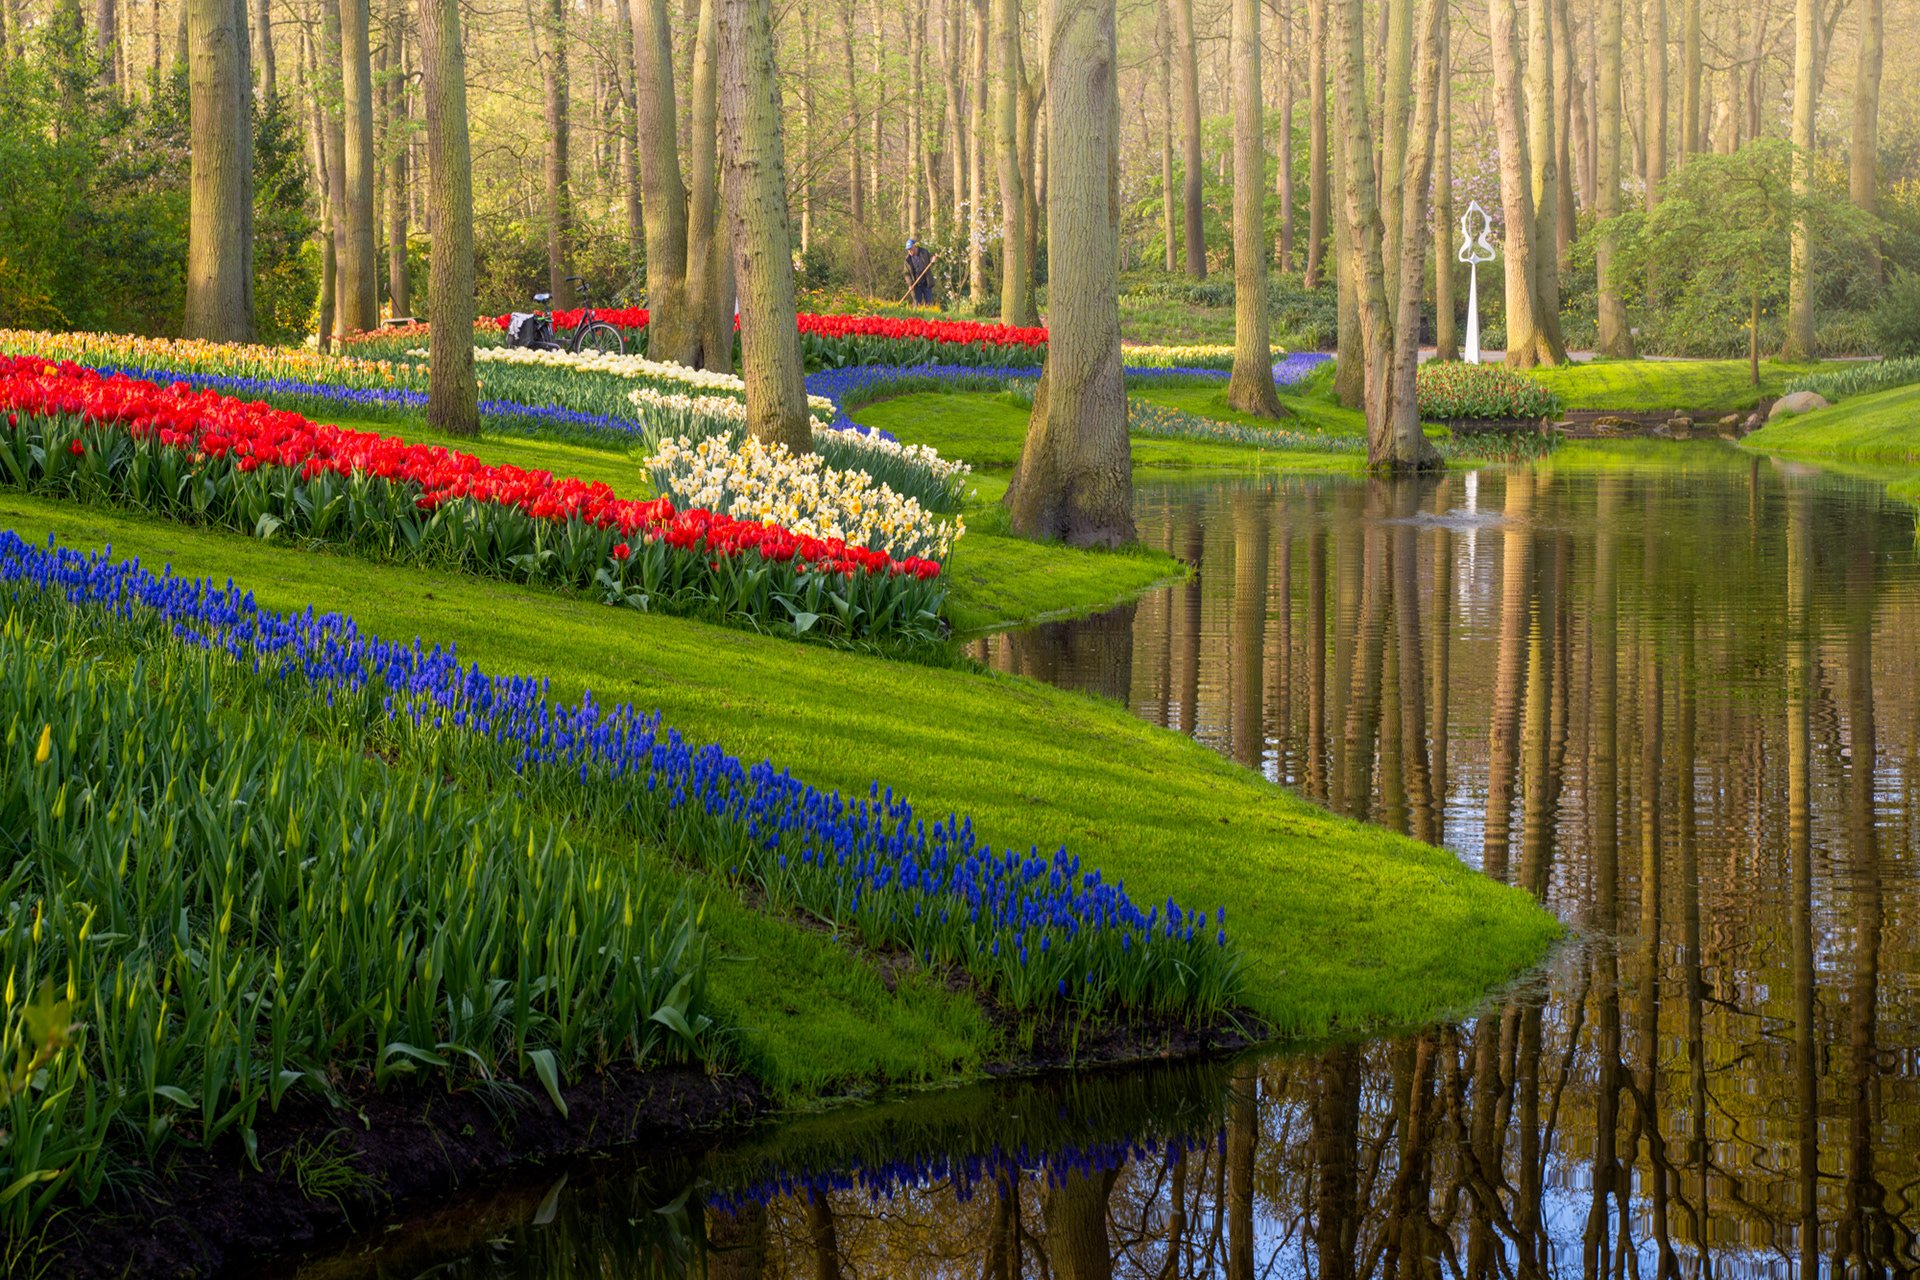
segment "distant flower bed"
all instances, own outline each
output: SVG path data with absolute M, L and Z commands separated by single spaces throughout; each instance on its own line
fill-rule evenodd
M 476 348 L 475 360 L 488 366 L 509 365 L 671 384 L 744 396 L 746 384 L 738 375 L 713 370 L 704 370 L 667 362 L 657 362 L 635 354 L 620 355 L 596 352 L 561 352 L 502 347 Z M 832 415 L 832 402 L 823 397 L 810 397 L 810 408 L 824 415 Z M 407 354 L 426 359 L 426 350 L 412 350 Z
M 1830 401 L 1881 391 L 1920 382 L 1920 357 L 1903 357 L 1871 361 L 1851 362 L 1824 367 L 1820 371 L 1794 379 L 1786 385 L 1785 392 L 1812 391 Z
M 1290 430 L 1283 427 L 1256 427 L 1211 419 L 1182 410 L 1135 398 L 1128 401 L 1128 426 L 1130 432 L 1138 435 L 1246 445 L 1282 451 L 1318 451 L 1345 452 L 1364 451 L 1365 441 L 1357 437 Z
M 1560 414 L 1560 399 L 1544 385 L 1523 373 L 1495 364 L 1474 364 L 1452 361 L 1431 361 L 1421 365 L 1416 374 L 1417 411 L 1422 420 L 1443 422 L 1481 420 L 1534 420 Z
M 822 633 L 856 638 L 879 634 L 925 635 L 934 629 L 946 586 L 934 561 L 907 559 L 707 511 L 620 499 L 606 486 L 508 466 L 493 466 L 452 450 L 315 424 L 297 414 L 179 386 L 169 387 L 29 357 L 0 357 L 0 410 L 9 411 L 0 438 L 0 479 L 17 487 L 131 505 L 153 513 L 268 536 L 281 533 L 318 543 L 338 543 L 378 557 L 445 562 L 473 572 L 598 592 L 611 603 L 696 609 L 790 629 L 797 602 L 832 600 L 819 625 Z
M 1123 363 L 1130 368 L 1186 367 L 1231 371 L 1236 351 L 1232 345 L 1212 344 L 1188 345 L 1123 345 L 1122 350 Z M 1271 353 L 1271 360 L 1278 363 L 1290 354 L 1285 348 L 1275 347 Z

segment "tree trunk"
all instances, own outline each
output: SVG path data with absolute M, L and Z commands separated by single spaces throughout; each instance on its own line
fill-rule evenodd
M 1114 1 L 1110 0 L 1052 0 L 1045 49 L 1051 165 L 1048 207 L 1050 259 L 1049 351 L 1019 466 L 1007 497 L 1013 531 L 1024 536 L 1057 539 L 1079 546 L 1133 543 L 1131 464 L 1118 314 L 1115 170 L 1117 111 Z
M 567 59 L 568 0 L 545 0 L 535 47 L 542 73 L 545 134 L 544 166 L 546 245 L 549 290 L 555 309 L 575 306 L 572 286 L 566 278 L 571 272 L 573 218 L 570 179 L 570 148 L 569 73 Z
M 902 178 L 904 198 L 903 227 L 907 236 L 919 237 L 924 214 L 921 207 L 922 150 L 924 146 L 923 98 L 924 94 L 924 48 L 926 21 L 925 5 L 914 7 L 904 18 L 908 36 L 909 84 L 905 153 Z
M 1193 0 L 1169 0 L 1173 7 L 1173 25 L 1180 75 L 1183 141 L 1183 199 L 1186 272 L 1195 280 L 1204 279 L 1207 271 L 1203 199 L 1203 169 L 1197 52 L 1194 31 Z
M 796 453 L 812 452 L 811 433 L 796 315 L 778 80 L 768 0 L 718 0 L 720 33 L 720 97 L 725 149 L 725 184 L 739 294 L 742 361 L 749 433 L 764 443 L 782 445 Z
M 1815 82 L 1818 9 L 1817 0 L 1796 0 L 1792 138 L 1792 183 L 1795 196 L 1804 200 L 1812 195 L 1812 171 L 1817 93 Z M 1780 356 L 1785 360 L 1803 361 L 1813 358 L 1814 326 L 1811 273 L 1812 249 L 1810 229 L 1803 214 L 1797 221 L 1791 238 L 1788 315 L 1785 342 Z
M 1156 39 L 1159 58 L 1159 84 L 1162 113 L 1160 134 L 1162 186 L 1162 225 L 1164 241 L 1164 268 L 1171 274 L 1179 269 L 1179 246 L 1175 229 L 1176 199 L 1174 191 L 1172 71 L 1172 47 L 1171 22 L 1166 4 L 1156 4 Z
M 1317 290 L 1321 284 L 1328 231 L 1329 202 L 1326 56 L 1327 6 L 1332 0 L 1309 0 L 1309 89 L 1308 93 L 1309 167 L 1309 227 L 1307 257 L 1302 284 L 1306 290 Z
M 1059 1280 L 1113 1280 L 1112 1252 L 1107 1227 L 1108 1203 L 1113 1175 L 1097 1170 L 1074 1170 L 1066 1173 L 1058 1185 L 1049 1185 L 1044 1193 L 1047 1253 L 1051 1274 Z M 1081 0 L 1053 0 L 1057 4 L 1077 3 Z
M 1275 247 L 1275 263 L 1283 273 L 1293 270 L 1295 230 L 1293 163 L 1293 122 L 1295 102 L 1295 68 L 1292 51 L 1294 25 L 1291 8 L 1282 3 L 1276 3 L 1276 17 L 1280 38 L 1280 125 L 1275 188 L 1280 204 L 1280 226 Z
M 331 244 L 329 297 L 332 303 L 328 333 L 335 338 L 345 335 L 340 312 L 343 284 L 342 265 L 345 255 L 346 218 L 345 213 L 346 187 L 344 149 L 341 38 L 338 4 L 331 0 L 320 0 L 321 18 L 320 68 L 317 80 L 324 118 L 324 163 L 326 168 Z
M 1603 228 L 1596 247 L 1598 307 L 1598 354 L 1619 358 L 1632 358 L 1636 351 L 1620 287 L 1616 259 L 1619 251 L 1617 235 L 1605 229 L 1620 213 L 1621 156 L 1623 0 L 1601 0 L 1596 35 L 1598 46 L 1598 117 L 1596 217 Z
M 671 35 L 665 0 L 631 0 L 635 58 L 636 119 L 646 252 L 647 290 L 650 320 L 646 330 L 649 356 L 658 361 L 686 363 L 696 338 L 686 293 L 687 229 L 687 192 L 680 170 Z
M 1852 98 L 1849 185 L 1851 202 L 1868 216 L 1878 214 L 1877 180 L 1878 118 L 1883 66 L 1884 20 L 1883 0 L 1860 0 L 1860 23 L 1855 77 Z M 1877 250 L 1872 255 L 1876 277 L 1882 268 Z
M 1418 49 L 1412 67 L 1417 77 L 1416 99 L 1404 166 L 1402 237 L 1398 261 L 1383 264 L 1399 273 L 1392 337 L 1391 386 L 1380 408 L 1382 427 L 1376 431 L 1369 416 L 1369 466 L 1394 471 L 1432 470 L 1444 467 L 1436 449 L 1424 436 L 1417 408 L 1416 379 L 1419 356 L 1422 285 L 1426 258 L 1429 203 L 1438 128 L 1439 79 L 1446 61 L 1442 47 L 1445 37 L 1447 0 L 1423 0 L 1417 23 Z
M 276 65 L 271 33 L 271 8 L 268 0 L 253 0 L 252 37 L 252 57 L 259 99 L 263 103 L 269 102 L 278 94 Z M 149 4 L 157 4 L 157 0 L 149 0 Z
M 1434 299 L 1435 321 L 1435 359 L 1444 361 L 1460 359 L 1458 322 L 1456 318 L 1457 268 L 1456 245 L 1452 238 L 1456 230 L 1456 212 L 1452 192 L 1453 172 L 1452 159 L 1451 28 L 1450 15 L 1443 10 L 1439 43 L 1438 93 L 1435 152 L 1435 180 L 1436 206 L 1434 220 L 1435 276 Z
M 1666 176 L 1668 109 L 1668 57 L 1667 0 L 1646 0 L 1643 19 L 1645 118 L 1643 122 L 1645 165 L 1643 175 L 1647 210 L 1651 212 L 1658 204 L 1660 186 Z
M 947 87 L 947 108 L 950 131 L 948 150 L 951 190 L 951 211 L 955 234 L 970 236 L 970 229 L 967 179 L 972 133 L 969 127 L 968 105 L 965 99 L 964 18 L 967 0 L 945 0 L 947 19 L 943 54 Z
M 1706 85 L 1702 62 L 1702 28 L 1700 0 L 1683 0 L 1683 49 L 1680 154 L 1682 160 L 1703 150 L 1702 117 L 1702 95 Z
M 637 134 L 635 68 L 630 52 L 634 47 L 634 31 L 631 10 L 626 0 L 613 0 L 616 17 L 616 82 L 621 100 L 619 154 L 620 183 L 629 255 L 637 257 L 644 247 L 644 222 L 642 212 Z
M 431 242 L 429 286 L 429 394 L 426 420 L 433 429 L 458 435 L 476 435 L 479 427 L 473 341 L 475 316 L 471 162 L 467 120 L 466 79 L 458 0 L 423 0 L 419 12 L 428 171 L 427 225 Z
M 409 220 L 407 144 L 411 129 L 411 115 L 406 96 L 407 84 L 403 56 L 407 32 L 407 9 L 397 0 L 392 0 L 387 11 L 386 26 L 389 72 L 385 85 L 387 188 L 387 233 L 389 294 L 393 316 L 410 316 L 412 305 L 408 261 Z
M 1499 144 L 1500 185 L 1505 225 L 1505 288 L 1507 335 L 1505 362 L 1513 368 L 1531 368 L 1542 363 L 1558 363 L 1563 354 L 1553 349 L 1541 324 L 1537 291 L 1536 218 L 1531 185 L 1532 168 L 1525 122 L 1514 0 L 1490 0 L 1490 25 L 1495 85 L 1495 111 Z
M 968 265 L 970 298 L 975 308 L 983 307 L 987 296 L 985 248 L 988 231 L 985 167 L 986 107 L 988 92 L 989 0 L 972 0 L 973 14 L 970 73 L 970 113 L 968 171 L 969 248 Z
M 1531 169 L 1531 195 L 1535 211 L 1534 256 L 1535 323 L 1544 340 L 1540 362 L 1554 365 L 1565 360 L 1565 344 L 1560 332 L 1559 313 L 1560 293 L 1558 263 L 1559 220 L 1559 143 L 1555 135 L 1557 101 L 1554 78 L 1553 0 L 1528 0 L 1528 55 L 1526 81 Z
M 1029 309 L 1027 291 L 1029 277 L 1025 262 L 1026 242 L 1024 184 L 1020 165 L 1018 84 L 1020 52 L 1019 14 L 1015 0 L 992 0 L 993 33 L 995 42 L 995 73 L 993 86 L 999 196 L 1001 207 L 1001 264 L 1000 319 L 1003 324 L 1014 325 L 1024 323 Z
M 701 0 L 691 70 L 690 98 L 688 246 L 685 279 L 693 345 L 685 362 L 695 367 L 725 372 L 731 370 L 733 342 L 733 271 L 729 269 L 730 245 L 719 233 L 718 121 L 720 64 L 717 0 Z M 784 235 L 786 212 L 783 196 L 781 215 Z M 779 167 L 784 181 L 784 153 Z
M 341 28 L 343 112 L 343 162 L 344 196 L 340 206 L 346 220 L 341 242 L 337 321 L 342 334 L 364 331 L 378 325 L 377 261 L 374 220 L 374 172 L 377 147 L 373 130 L 369 0 L 338 0 Z
M 1381 179 L 1378 192 L 1383 223 L 1383 259 L 1388 264 L 1398 264 L 1401 238 L 1402 195 L 1413 89 L 1413 3 L 1383 4 L 1381 12 L 1386 25 L 1385 39 L 1380 58 L 1384 66 L 1380 78 L 1382 112 L 1379 127 L 1382 149 L 1375 169 Z M 1390 310 L 1396 305 L 1399 283 L 1396 267 L 1388 267 L 1387 296 Z
M 316 42 L 309 30 L 303 26 L 300 43 L 301 66 L 304 72 L 310 147 L 310 163 L 313 173 L 318 212 L 315 230 L 320 267 L 316 299 L 316 338 L 322 352 L 331 349 L 333 334 L 335 252 L 330 167 L 328 160 L 328 118 L 323 102 L 324 62 L 317 54 Z
M 1267 290 L 1267 241 L 1264 219 L 1266 187 L 1260 21 L 1261 0 L 1232 0 L 1230 21 L 1235 103 L 1233 225 L 1235 292 L 1235 353 L 1226 397 L 1233 408 L 1265 419 L 1285 416 L 1275 389 L 1269 329 Z
M 1572 270 L 1571 258 L 1576 228 L 1573 152 L 1574 105 L 1578 91 L 1574 69 L 1573 47 L 1574 33 L 1567 0 L 1548 0 L 1552 23 L 1553 127 L 1555 170 L 1555 294 L 1559 293 L 1559 279 Z
M 249 104 L 250 90 L 246 75 L 244 9 L 232 0 L 186 0 L 192 58 L 189 72 L 191 148 L 188 258 L 182 335 L 189 338 L 245 342 L 253 337 L 248 237 L 251 205 Z
M 116 0 L 95 0 L 95 53 L 98 64 L 97 75 L 98 84 L 111 93 L 117 86 L 117 9 Z

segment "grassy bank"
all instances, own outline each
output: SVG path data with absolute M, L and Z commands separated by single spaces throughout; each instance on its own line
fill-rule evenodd
M 1762 400 L 1779 397 L 1788 381 L 1807 372 L 1813 366 L 1766 361 L 1760 365 L 1760 386 L 1754 386 L 1746 360 L 1599 360 L 1531 371 L 1531 375 L 1554 390 L 1568 410 L 1613 410 L 1623 412 L 1656 412 L 1670 410 L 1723 413 L 1752 409 Z
M 1775 421 L 1745 438 L 1742 445 L 1755 450 L 1805 459 L 1886 482 L 1895 495 L 1920 501 L 1920 402 L 1920 384 L 1849 399 L 1823 410 Z
M 1117 707 L 1008 677 L 891 662 L 674 618 L 639 614 L 442 571 L 385 566 L 11 493 L 0 494 L 0 522 L 35 540 L 54 532 L 70 546 L 104 546 L 191 574 L 236 578 L 270 607 L 340 610 L 381 635 L 457 643 L 465 660 L 551 679 L 554 693 L 653 706 L 693 741 L 717 740 L 747 761 L 767 757 L 813 784 L 862 794 L 876 778 L 910 798 L 923 814 L 966 813 L 995 848 L 1063 845 L 1126 885 L 1136 900 L 1225 904 L 1229 931 L 1245 958 L 1250 1007 L 1287 1035 L 1399 1023 L 1462 1009 L 1539 955 L 1558 929 L 1526 895 L 1477 876 L 1449 854 L 1328 815 L 1185 738 L 1148 726 Z M 738 947 L 742 1020 L 798 1081 L 847 1071 L 846 1028 L 885 1003 L 859 973 L 838 976 L 850 991 L 818 1008 L 813 992 L 837 977 L 823 968 L 807 978 L 741 923 Z M 903 1075 L 964 1068 L 984 1043 L 976 1026 L 931 992 L 874 1036 Z M 810 964 L 824 958 L 783 937 Z M 802 1066 L 809 1051 L 832 1071 Z

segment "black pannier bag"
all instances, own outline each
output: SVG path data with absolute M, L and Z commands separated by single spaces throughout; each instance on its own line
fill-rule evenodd
M 510 313 L 507 331 L 508 345 L 515 348 L 536 349 L 551 341 L 551 329 L 544 315 L 536 313 Z

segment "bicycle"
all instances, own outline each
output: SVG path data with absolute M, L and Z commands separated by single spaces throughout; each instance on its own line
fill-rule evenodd
M 585 294 L 586 279 L 578 276 L 565 277 L 567 283 L 579 286 L 582 313 L 569 345 L 558 340 L 554 323 L 550 292 L 533 293 L 532 299 L 536 306 L 547 308 L 542 316 L 545 322 L 545 336 L 532 344 L 533 349 L 554 351 L 589 352 L 617 355 L 624 355 L 624 340 L 616 326 L 598 319 L 595 311 Z

